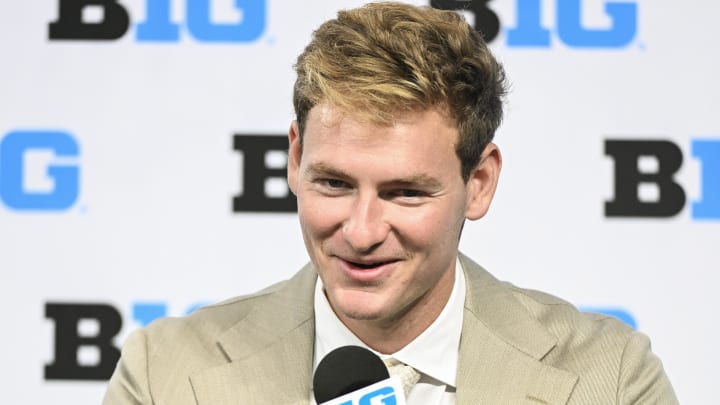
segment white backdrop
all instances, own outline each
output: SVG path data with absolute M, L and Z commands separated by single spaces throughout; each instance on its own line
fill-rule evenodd
M 363 1 L 217 0 L 88 0 L 81 23 L 63 20 L 71 29 L 93 23 L 114 32 L 116 39 L 50 39 L 50 24 L 59 20 L 60 5 L 79 1 L 44 0 L 0 3 L 0 295 L 4 333 L 0 339 L 1 378 L 8 403 L 99 403 L 106 382 L 92 367 L 109 359 L 91 343 L 76 352 L 67 339 L 56 348 L 61 323 L 73 335 L 95 337 L 111 321 L 86 319 L 75 325 L 72 317 L 93 318 L 73 304 L 99 305 L 119 313 L 123 327 L 110 343 L 117 348 L 153 307 L 169 315 L 180 315 L 195 304 L 247 293 L 291 275 L 307 260 L 295 213 L 233 212 L 233 196 L 248 195 L 242 185 L 247 158 L 233 148 L 233 136 L 284 135 L 292 118 L 292 65 L 316 26 L 342 8 L 360 5 Z M 718 46 L 720 5 L 710 0 L 673 1 L 667 0 L 493 0 L 487 5 L 499 18 L 501 30 L 491 43 L 512 81 L 505 122 L 495 138 L 505 156 L 500 188 L 488 218 L 466 226 L 461 249 L 502 279 L 558 295 L 585 309 L 619 310 L 636 320 L 637 328 L 650 335 L 683 404 L 710 404 L 718 378 L 716 343 L 720 338 L 716 320 L 720 222 L 720 190 L 720 153 L 695 157 L 691 146 L 699 140 L 720 145 L 720 94 Z M 604 151 L 607 140 L 666 140 L 678 146 L 685 160 L 672 180 L 683 188 L 688 201 L 666 217 L 607 216 L 604 203 L 614 199 L 616 164 Z M 140 27 L 154 6 L 153 28 L 162 28 L 161 7 L 167 4 L 178 38 L 163 41 L 143 39 Z M 95 377 L 48 376 L 44 369 L 64 354 Z M 666 189 L 650 181 L 639 188 L 641 201 L 667 201 Z M 645 151 L 637 170 L 651 173 L 670 163 Z M 539 28 L 549 39 L 545 45 L 527 46 L 543 34 L 511 39 L 518 29 Z M 210 23 L 237 29 L 214 32 L 199 22 L 207 9 Z M 716 215 L 700 219 L 695 201 L 703 201 Z M 46 307 L 69 310 L 62 320 L 46 315 Z M 130 18 L 123 24 L 110 27 L 111 17 L 121 15 L 120 7 Z M 589 39 L 571 29 L 574 25 L 600 33 Z M 581 14 L 573 18 L 574 5 L 580 6 Z

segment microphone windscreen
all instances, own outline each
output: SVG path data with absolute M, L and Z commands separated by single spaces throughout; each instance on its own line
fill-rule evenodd
M 367 349 L 357 346 L 344 346 L 336 349 L 327 354 L 319 363 L 313 378 L 313 389 L 316 402 L 320 404 L 375 383 L 389 378 L 388 370 L 382 360 L 376 355 Z

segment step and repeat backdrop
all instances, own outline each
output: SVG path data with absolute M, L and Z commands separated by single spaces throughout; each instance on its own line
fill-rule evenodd
M 291 104 L 294 61 L 318 25 L 341 9 L 360 5 L 364 1 L 218 0 L 43 0 L 0 3 L 0 297 L 2 320 L 0 377 L 7 403 L 98 404 L 127 334 L 161 316 L 181 316 L 204 304 L 253 291 L 290 276 L 307 260 L 292 199 L 284 179 L 287 128 L 294 117 Z M 416 0 L 411 3 L 458 10 L 485 35 L 506 68 L 512 84 L 505 121 L 495 138 L 505 156 L 500 188 L 488 217 L 467 225 L 460 248 L 502 279 L 561 296 L 583 309 L 610 313 L 650 335 L 683 404 L 711 404 L 718 379 L 720 255 L 720 52 L 718 47 L 720 4 L 709 0 L 543 0 L 445 1 Z

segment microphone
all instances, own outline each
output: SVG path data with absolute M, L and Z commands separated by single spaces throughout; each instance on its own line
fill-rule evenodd
M 373 403 L 380 403 L 390 405 L 405 405 L 405 400 L 401 383 L 398 378 L 390 377 L 387 368 L 381 359 L 369 350 L 358 346 L 344 346 L 336 349 L 327 354 L 319 363 L 313 378 L 313 389 L 316 402 L 323 405 L 361 405 Z M 382 402 L 374 402 L 378 400 Z

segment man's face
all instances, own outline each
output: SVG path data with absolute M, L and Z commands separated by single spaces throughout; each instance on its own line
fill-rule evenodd
M 300 223 L 307 250 L 323 282 L 328 300 L 339 318 L 352 329 L 359 322 L 389 325 L 405 320 L 428 324 L 434 320 L 446 303 L 452 289 L 460 233 L 465 218 L 477 219 L 484 214 L 490 199 L 479 198 L 479 178 L 475 174 L 466 185 L 461 176 L 460 162 L 454 151 L 458 129 L 436 109 L 402 116 L 393 126 L 381 126 L 359 121 L 325 104 L 319 104 L 308 115 L 301 152 L 296 122 L 291 128 L 288 179 L 291 188 L 297 196 Z

